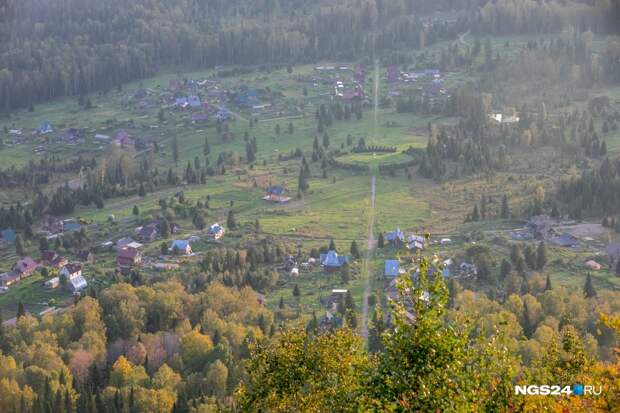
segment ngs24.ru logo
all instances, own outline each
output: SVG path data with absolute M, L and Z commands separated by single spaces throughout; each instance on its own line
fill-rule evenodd
M 553 396 L 596 396 L 601 395 L 603 390 L 602 386 L 575 384 L 571 386 L 547 385 L 515 385 L 514 391 L 516 395 L 530 395 Z

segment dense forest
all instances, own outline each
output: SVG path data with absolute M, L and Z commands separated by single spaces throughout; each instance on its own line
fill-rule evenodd
M 172 67 L 182 71 L 197 67 L 237 64 L 270 64 L 278 62 L 296 62 L 320 59 L 355 59 L 373 54 L 385 54 L 397 48 L 417 49 L 441 39 L 451 38 L 471 25 L 486 33 L 558 31 L 568 25 L 587 27 L 595 31 L 609 31 L 618 15 L 618 2 L 608 2 L 596 7 L 586 2 L 545 2 L 505 0 L 496 2 L 432 2 L 425 0 L 380 1 L 376 0 L 351 0 L 334 3 L 325 1 L 275 0 L 253 1 L 140 0 L 128 3 L 122 0 L 100 1 L 56 0 L 7 0 L 0 8 L 0 110 L 28 106 L 49 98 L 84 94 L 93 91 L 106 91 L 127 81 L 153 75 L 160 67 Z M 478 3 L 481 8 L 459 14 L 459 19 L 422 19 L 417 10 L 438 11 L 444 7 L 461 7 L 462 3 Z

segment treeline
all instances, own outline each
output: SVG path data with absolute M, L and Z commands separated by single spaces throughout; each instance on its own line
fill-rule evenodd
M 480 9 L 475 11 L 469 20 L 470 26 L 475 33 L 482 34 L 545 33 L 557 32 L 568 26 L 588 28 L 600 33 L 618 31 L 617 23 L 620 16 L 620 5 L 615 1 L 591 3 L 587 1 L 575 0 L 564 2 L 555 0 L 540 2 L 533 0 L 499 0 L 486 2 Z
M 440 180 L 453 170 L 454 176 L 462 176 L 487 170 L 492 170 L 495 162 L 489 147 L 489 141 L 485 140 L 484 134 L 476 135 L 463 123 L 455 127 L 442 127 L 439 132 L 435 125 L 430 125 L 430 134 L 425 153 L 420 162 L 419 173 L 425 177 Z M 452 170 L 451 163 L 456 169 Z
M 620 159 L 610 160 L 609 158 L 605 158 L 598 169 L 583 171 L 581 176 L 563 180 L 558 191 L 558 200 L 564 204 L 567 212 L 572 216 L 576 218 L 580 218 L 585 215 L 590 216 L 608 216 L 619 211 L 618 205 L 620 205 Z
M 13 165 L 6 169 L 0 171 L 0 188 L 36 188 L 40 185 L 46 185 L 54 178 L 54 174 L 73 173 L 77 173 L 84 168 L 94 168 L 97 164 L 95 158 L 87 159 L 83 159 L 82 156 L 68 160 L 61 160 L 55 155 L 50 156 L 46 155 L 37 162 L 32 159 L 25 166 L 18 168 Z
M 438 39 L 455 36 L 449 26 L 441 22 L 425 27 L 413 14 L 412 2 L 396 2 L 347 0 L 336 4 L 324 1 L 310 3 L 298 0 L 266 0 L 257 2 L 248 0 L 201 2 L 193 0 L 138 0 L 128 4 L 123 0 L 100 2 L 89 0 L 20 1 L 7 0 L 0 26 L 0 111 L 27 106 L 39 101 L 61 96 L 82 95 L 95 90 L 106 91 L 130 80 L 152 76 L 162 66 L 172 66 L 184 69 L 234 64 L 256 64 L 276 62 L 305 62 L 320 59 L 357 59 L 375 50 L 385 50 L 414 45 L 429 44 Z

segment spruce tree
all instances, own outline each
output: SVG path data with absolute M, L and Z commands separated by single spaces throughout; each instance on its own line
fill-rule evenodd
M 502 219 L 508 219 L 510 215 L 510 211 L 508 203 L 508 199 L 505 193 L 502 199 L 502 202 L 500 215 Z
M 380 234 L 379 232 L 378 243 L 378 248 L 384 248 L 385 244 L 385 242 L 384 237 L 382 231 Z
M 478 205 L 476 204 L 471 215 L 471 220 L 475 222 L 479 221 L 480 219 L 480 215 L 478 207 Z
M 235 216 L 233 211 L 231 210 L 229 210 L 227 218 L 227 227 L 232 230 L 236 229 L 237 227 Z
M 25 256 L 25 251 L 24 240 L 21 234 L 17 234 L 16 238 L 15 239 L 15 250 L 17 255 L 21 257 Z
M 551 275 L 547 274 L 546 279 L 545 291 L 549 291 L 552 290 L 552 285 L 551 281 L 550 276 Z
M 336 251 L 336 246 L 333 238 L 332 240 L 331 238 L 328 248 L 328 250 L 332 251 L 330 250 Z
M 172 154 L 173 160 L 178 167 L 179 155 L 178 139 L 176 135 L 173 137 L 172 144 Z
M 591 273 L 587 273 L 586 281 L 584 287 L 584 294 L 586 298 L 593 298 L 597 296 L 597 293 L 594 287 L 591 275 Z
M 537 250 L 536 265 L 536 269 L 538 270 L 542 270 L 546 264 L 547 260 L 546 253 L 546 249 L 545 242 L 541 241 L 538 246 Z
M 354 258 L 359 259 L 360 257 L 360 253 L 356 240 L 353 240 L 351 244 L 350 250 L 351 254 Z
M 297 284 L 295 284 L 292 293 L 294 297 L 300 297 L 300 290 Z
M 26 315 L 25 309 L 23 304 L 20 300 L 20 302 L 18 302 L 17 317 L 18 319 Z

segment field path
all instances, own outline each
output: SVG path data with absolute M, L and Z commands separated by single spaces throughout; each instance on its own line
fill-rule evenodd
M 370 294 L 372 275 L 370 269 L 370 260 L 374 252 L 375 245 L 376 245 L 374 237 L 375 210 L 376 186 L 376 177 L 373 175 L 371 182 L 371 190 L 370 211 L 366 249 L 366 253 L 363 265 L 362 273 L 365 278 L 365 287 L 363 297 L 362 314 L 362 318 L 360 330 L 360 334 L 366 342 L 368 339 L 368 313 L 369 307 L 368 302 L 368 298 Z

